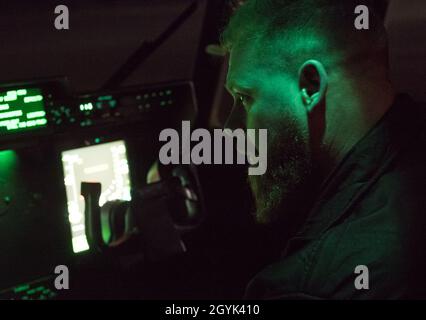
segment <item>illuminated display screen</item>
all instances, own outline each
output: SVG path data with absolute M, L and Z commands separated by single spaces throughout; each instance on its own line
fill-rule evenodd
M 102 189 L 99 204 L 101 207 L 106 202 L 119 199 L 122 200 L 130 200 L 130 187 L 129 170 L 125 144 L 123 140 L 76 149 L 69 150 L 62 153 L 62 160 L 65 182 L 69 220 L 71 225 L 71 229 L 73 250 L 76 253 L 88 250 L 89 247 L 85 233 L 84 205 L 84 199 L 80 194 L 81 182 L 97 182 L 102 184 Z
M 26 89 L 19 89 L 0 92 L 0 133 L 8 133 L 25 131 L 46 126 L 47 124 L 46 114 L 44 106 L 44 98 L 40 89 L 32 88 L 28 88 Z

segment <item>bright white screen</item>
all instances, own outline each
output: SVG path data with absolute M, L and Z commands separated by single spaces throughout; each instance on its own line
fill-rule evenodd
M 102 184 L 102 190 L 99 205 L 101 206 L 106 202 L 113 200 L 130 200 L 130 187 L 129 170 L 125 144 L 124 141 L 117 141 L 62 152 L 62 160 L 65 182 L 69 220 L 71 225 L 71 229 L 73 250 L 75 253 L 85 251 L 89 249 L 89 247 L 85 233 L 84 204 L 84 199 L 80 194 L 81 182 L 97 182 Z

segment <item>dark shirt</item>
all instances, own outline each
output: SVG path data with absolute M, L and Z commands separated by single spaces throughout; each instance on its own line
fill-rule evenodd
M 289 241 L 280 261 L 271 265 L 254 277 L 247 288 L 246 299 L 388 299 L 425 298 L 426 284 L 426 162 L 425 108 L 413 102 L 408 96 L 400 95 L 383 118 L 348 154 L 325 182 L 316 202 L 300 232 Z M 355 274 L 355 268 L 362 265 L 368 268 L 368 289 L 357 290 L 355 280 L 360 274 Z

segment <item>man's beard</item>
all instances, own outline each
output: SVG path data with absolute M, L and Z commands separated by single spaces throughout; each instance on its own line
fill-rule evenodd
M 249 181 L 255 203 L 254 214 L 258 223 L 267 224 L 275 220 L 288 221 L 296 221 L 300 220 L 301 210 L 309 199 L 308 195 L 312 173 L 312 164 L 307 135 L 303 131 L 299 129 L 294 121 L 286 121 L 286 127 L 279 130 L 269 130 L 268 169 L 264 175 L 256 176 L 249 176 Z

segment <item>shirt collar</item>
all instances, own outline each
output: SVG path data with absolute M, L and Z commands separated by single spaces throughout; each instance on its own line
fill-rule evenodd
M 351 212 L 350 210 L 362 196 L 389 167 L 403 146 L 413 133 L 415 120 L 412 100 L 407 95 L 398 95 L 391 108 L 369 133 L 356 144 L 329 176 L 320 189 L 320 193 L 303 226 L 300 231 L 293 240 L 307 241 L 317 238 L 335 224 L 342 220 Z

